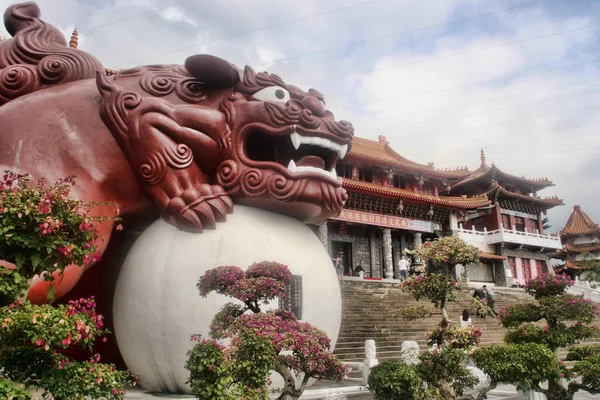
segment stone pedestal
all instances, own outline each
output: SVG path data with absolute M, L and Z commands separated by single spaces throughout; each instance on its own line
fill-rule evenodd
M 393 279 L 393 263 L 392 248 L 391 229 L 383 229 L 383 247 L 384 255 L 383 253 L 384 263 L 384 274 L 386 279 Z

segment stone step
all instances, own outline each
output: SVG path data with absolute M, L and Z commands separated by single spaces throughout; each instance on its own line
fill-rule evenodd
M 415 340 L 422 350 L 427 350 L 425 335 L 437 326 L 440 320 L 440 314 L 427 318 L 409 322 L 393 316 L 391 311 L 404 307 L 419 305 L 431 306 L 430 302 L 424 300 L 416 302 L 409 294 L 402 291 L 398 284 L 347 281 L 342 284 L 342 323 L 335 350 L 336 354 L 343 360 L 361 362 L 364 358 L 364 341 L 370 339 L 375 340 L 377 348 L 377 358 L 381 360 L 399 358 L 402 342 L 406 340 Z M 481 329 L 483 333 L 480 345 L 485 346 L 502 342 L 507 330 L 494 318 L 481 319 L 472 315 L 474 326 Z M 535 303 L 534 299 L 523 292 L 497 289 L 495 306 L 497 310 L 513 304 L 528 304 Z M 447 309 L 450 316 L 457 322 L 465 306 L 459 303 L 448 303 Z M 469 298 L 473 293 L 470 291 L 457 292 L 457 300 L 470 307 Z M 566 350 L 560 350 L 561 358 L 566 356 Z

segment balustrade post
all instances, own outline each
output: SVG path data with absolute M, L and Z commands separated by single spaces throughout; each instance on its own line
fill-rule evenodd
M 372 368 L 378 365 L 378 361 L 376 357 L 376 346 L 375 341 L 370 339 L 365 341 L 365 358 L 363 364 L 362 378 L 364 386 L 368 383 L 368 379 Z

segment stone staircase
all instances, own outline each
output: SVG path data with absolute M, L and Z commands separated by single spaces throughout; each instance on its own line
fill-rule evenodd
M 418 343 L 422 351 L 427 349 L 425 334 L 435 328 L 441 319 L 439 314 L 427 318 L 414 321 L 406 321 L 399 317 L 393 317 L 392 311 L 399 308 L 414 305 L 432 305 L 428 300 L 415 301 L 410 294 L 402 292 L 398 283 L 391 283 L 347 280 L 341 284 L 343 309 L 341 329 L 334 353 L 344 361 L 362 361 L 364 357 L 364 341 L 370 339 L 375 340 L 377 348 L 377 358 L 380 360 L 399 359 L 402 341 L 413 340 Z M 497 319 L 489 316 L 484 319 L 476 316 L 473 308 L 471 315 L 474 326 L 482 330 L 481 346 L 502 343 L 507 330 L 501 326 Z M 495 288 L 496 310 L 512 304 L 534 303 L 534 299 L 520 290 L 512 289 Z M 472 296 L 473 290 L 457 292 L 457 303 L 449 303 L 447 307 L 450 318 L 458 323 L 467 302 L 467 297 Z M 562 350 L 562 357 L 566 356 L 566 351 Z

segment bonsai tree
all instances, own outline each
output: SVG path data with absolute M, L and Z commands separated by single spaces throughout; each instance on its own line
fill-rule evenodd
M 403 290 L 409 292 L 417 300 L 427 298 L 433 303 L 435 308 L 422 306 L 407 307 L 396 313 L 405 319 L 410 320 L 433 315 L 438 308 L 442 318 L 437 328 L 428 334 L 428 344 L 432 348 L 419 356 L 419 362 L 415 365 L 406 365 L 403 361 L 383 362 L 372 370 L 368 383 L 377 400 L 387 400 L 402 398 L 419 400 L 424 399 L 440 399 L 447 400 L 454 399 L 476 385 L 478 381 L 466 368 L 466 351 L 479 343 L 481 331 L 472 327 L 464 328 L 452 326 L 454 322 L 449 319 L 446 307 L 446 303 L 457 301 L 454 292 L 457 287 L 457 283 L 444 274 L 430 274 L 426 276 L 411 277 L 402 283 Z
M 528 281 L 525 291 L 534 296 L 538 303 L 514 305 L 500 310 L 499 319 L 503 326 L 512 330 L 505 336 L 506 345 L 493 346 L 476 350 L 472 356 L 475 364 L 492 378 L 492 384 L 499 382 L 513 383 L 523 390 L 531 389 L 543 393 L 550 400 L 571 400 L 577 391 L 582 390 L 594 394 L 600 393 L 600 346 L 570 347 L 567 360 L 574 362 L 574 367 L 569 367 L 558 360 L 558 348 L 574 345 L 582 340 L 600 336 L 600 328 L 590 325 L 597 312 L 597 305 L 579 296 L 566 293 L 566 289 L 574 284 L 567 275 L 555 276 L 544 274 Z M 542 388 L 541 383 L 548 381 L 547 389 Z M 545 320 L 545 326 L 539 323 Z
M 443 267 L 443 272 L 446 274 L 454 270 L 455 266 L 459 264 L 464 265 L 479 263 L 479 249 L 469 244 L 463 240 L 455 236 L 446 236 L 448 237 L 437 238 L 433 241 L 426 241 L 418 251 L 419 255 L 424 259 L 433 263 L 434 265 Z
M 346 368 L 331 352 L 330 340 L 324 332 L 308 323 L 298 321 L 293 313 L 283 310 L 261 310 L 273 299 L 284 296 L 292 277 L 288 267 L 280 263 L 264 261 L 252 264 L 245 272 L 234 266 L 222 266 L 207 271 L 199 280 L 197 286 L 202 297 L 213 291 L 239 301 L 225 304 L 214 318 L 210 327 L 211 340 L 203 340 L 196 335 L 191 339 L 198 342 L 189 353 L 186 367 L 190 372 L 189 382 L 193 392 L 199 399 L 214 400 L 267 399 L 269 374 L 273 370 L 283 377 L 284 385 L 278 400 L 295 400 L 301 396 L 311 378 L 340 381 L 348 372 Z M 294 372 L 302 374 L 300 387 L 296 388 Z M 216 339 L 231 339 L 231 344 L 226 347 L 219 344 Z
M 102 239 L 95 224 L 108 218 L 92 216 L 92 208 L 100 205 L 87 203 L 69 197 L 70 188 L 74 183 L 71 177 L 49 186 L 44 180 L 34 182 L 27 176 L 7 171 L 0 183 L 0 271 L 0 294 L 4 305 L 0 309 L 0 393 L 2 398 L 27 399 L 31 398 L 26 388 L 32 385 L 42 389 L 44 398 L 51 396 L 56 400 L 91 398 L 122 399 L 126 385 L 135 382 L 129 372 L 116 370 L 114 366 L 100 363 L 100 355 L 92 355 L 88 361 L 80 362 L 71 360 L 60 352 L 73 346 L 91 349 L 94 342 L 108 333 L 103 327 L 103 317 L 97 314 L 94 298 L 82 299 L 57 306 L 32 304 L 24 300 L 31 279 L 38 274 L 51 281 L 70 264 L 83 265 L 97 256 L 97 242 Z

